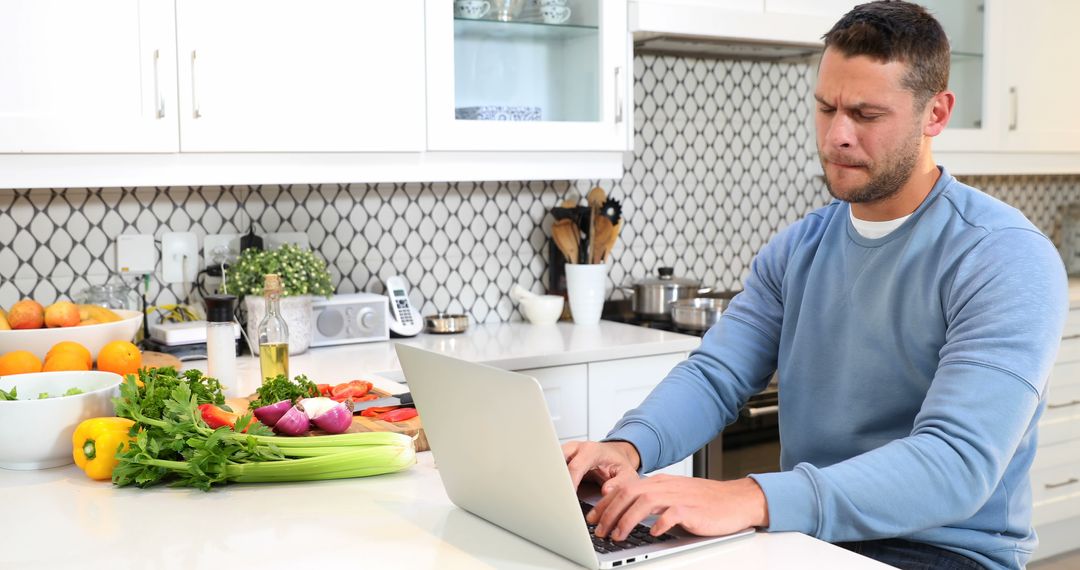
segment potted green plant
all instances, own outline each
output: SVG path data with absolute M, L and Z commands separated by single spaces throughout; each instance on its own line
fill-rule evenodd
M 226 292 L 240 297 L 245 306 L 247 317 L 247 330 L 249 339 L 257 339 L 257 326 L 267 310 L 262 296 L 265 275 L 273 273 L 280 275 L 284 291 L 280 304 L 282 316 L 289 327 L 289 354 L 300 354 L 308 349 L 312 336 L 312 296 L 330 296 L 333 292 L 331 277 L 325 262 L 310 250 L 290 244 L 284 244 L 278 248 L 271 250 L 249 249 L 242 251 L 237 262 L 226 270 L 223 286 Z M 257 346 L 252 346 L 253 351 L 257 351 Z

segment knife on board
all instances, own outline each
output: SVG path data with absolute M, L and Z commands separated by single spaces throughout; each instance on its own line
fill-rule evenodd
M 391 406 L 414 407 L 413 399 L 410 392 L 406 392 L 401 394 L 365 401 L 353 403 L 352 413 L 358 413 L 368 408 L 375 407 L 387 407 Z

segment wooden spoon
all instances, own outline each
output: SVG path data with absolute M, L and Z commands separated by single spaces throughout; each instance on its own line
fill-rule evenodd
M 593 248 L 591 263 L 596 264 L 603 263 L 608 251 L 608 246 L 611 241 L 611 235 L 614 230 L 613 225 L 609 219 L 602 215 L 597 215 L 594 220 L 595 229 L 594 232 L 594 237 L 596 241 L 597 247 Z
M 578 262 L 579 239 L 580 231 L 571 219 L 562 219 L 555 222 L 552 227 L 552 237 L 560 251 L 561 251 L 569 264 L 574 264 Z

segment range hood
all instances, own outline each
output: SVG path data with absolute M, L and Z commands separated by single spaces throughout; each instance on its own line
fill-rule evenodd
M 633 33 L 635 53 L 659 53 L 712 58 L 766 60 L 802 59 L 819 54 L 823 46 L 821 36 L 830 29 L 839 16 L 832 14 L 810 14 L 767 10 L 771 3 L 763 0 L 631 0 L 629 7 L 629 31 Z
M 802 60 L 821 53 L 821 47 L 750 41 L 750 40 L 649 32 L 636 32 L 634 36 L 634 53 L 647 53 L 711 59 L 731 59 L 769 61 Z

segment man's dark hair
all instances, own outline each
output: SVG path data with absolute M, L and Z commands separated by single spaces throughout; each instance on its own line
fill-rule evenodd
M 950 48 L 947 36 L 938 21 L 923 6 L 900 0 L 881 0 L 857 6 L 841 18 L 823 37 L 825 48 L 832 47 L 848 57 L 863 55 L 886 63 L 896 61 L 906 64 L 909 68 L 902 81 L 903 86 L 914 93 L 916 108 L 922 108 L 931 97 L 947 89 L 950 65 Z

